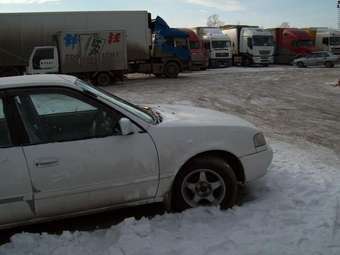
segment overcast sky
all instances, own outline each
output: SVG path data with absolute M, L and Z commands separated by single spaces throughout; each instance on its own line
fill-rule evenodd
M 223 21 L 228 24 L 236 24 L 238 23 L 271 27 L 279 26 L 282 22 L 288 22 L 291 26 L 302 27 L 310 26 L 325 27 L 336 27 L 337 14 L 336 5 L 337 0 L 122 0 L 52 0 L 0 0 L 0 12 L 63 11 L 70 11 L 115 10 L 147 10 L 152 13 L 153 17 L 158 15 L 164 18 L 168 22 L 170 26 L 179 27 L 205 25 L 208 16 L 214 14 L 218 14 Z

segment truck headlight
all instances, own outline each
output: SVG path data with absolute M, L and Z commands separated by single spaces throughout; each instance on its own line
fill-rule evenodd
M 256 148 L 259 147 L 265 146 L 267 144 L 266 141 L 265 137 L 263 133 L 259 133 L 255 135 L 254 138 L 254 144 Z

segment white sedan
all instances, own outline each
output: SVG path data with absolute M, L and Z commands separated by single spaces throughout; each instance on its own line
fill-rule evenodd
M 176 211 L 201 206 L 220 206 L 228 209 L 235 204 L 238 191 L 238 184 L 248 182 L 263 176 L 271 163 L 273 154 L 262 133 L 249 123 L 237 117 L 206 109 L 171 105 L 139 107 L 89 85 L 71 76 L 55 75 L 36 75 L 5 78 L 0 78 L 0 228 L 7 228 L 19 225 L 90 213 L 113 208 L 157 202 L 164 202 Z

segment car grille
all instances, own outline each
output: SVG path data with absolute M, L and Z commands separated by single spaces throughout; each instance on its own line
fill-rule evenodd
M 216 53 L 216 57 L 227 57 L 230 55 L 227 53 Z
M 270 53 L 270 51 L 268 50 L 261 50 L 263 51 L 259 51 L 260 55 L 269 55 Z

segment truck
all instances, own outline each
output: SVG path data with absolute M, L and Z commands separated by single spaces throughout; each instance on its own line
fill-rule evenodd
M 209 55 L 207 50 L 204 45 L 203 40 L 192 30 L 188 28 L 178 28 L 182 31 L 186 32 L 189 36 L 189 46 L 191 53 L 191 70 L 205 70 L 208 68 L 209 64 Z
M 324 27 L 309 27 L 311 28 L 306 28 L 304 29 L 311 37 L 315 47 L 319 50 L 323 51 L 327 51 L 331 52 L 336 55 L 340 55 L 340 30 L 332 29 Z
M 274 37 L 274 41 L 276 46 L 275 48 L 274 61 L 276 64 L 291 64 L 294 59 L 305 56 L 315 51 L 315 47 L 312 38 L 309 33 L 308 33 L 302 29 L 292 28 L 273 28 L 269 29 Z
M 221 27 L 224 34 L 225 34 L 230 38 L 232 46 L 233 52 L 233 62 L 235 65 L 250 66 L 248 65 L 259 64 L 265 66 L 273 63 L 274 45 L 273 38 L 272 34 L 268 31 L 257 26 L 239 25 L 226 25 Z
M 226 35 L 222 33 L 221 29 L 217 27 L 196 27 L 191 29 L 200 37 L 203 42 L 205 47 L 208 52 L 209 56 L 209 67 L 213 68 L 224 67 L 228 67 L 232 65 L 232 54 L 230 40 Z
M 170 78 L 176 78 L 179 73 L 189 68 L 191 64 L 191 54 L 187 42 L 188 34 L 184 32 L 169 27 L 167 23 L 161 18 L 151 19 L 151 14 L 146 11 L 95 11 L 91 12 L 51 12 L 29 13 L 6 13 L 0 14 L 0 34 L 5 35 L 0 37 L 0 76 L 19 75 L 33 70 L 28 67 L 34 67 L 33 60 L 38 58 L 33 54 L 40 54 L 38 48 L 44 47 L 59 51 L 54 57 L 54 61 L 59 63 L 58 73 L 66 73 L 82 76 L 86 76 L 97 85 L 105 85 L 125 72 L 135 72 L 153 74 Z M 105 71 L 91 70 L 79 68 L 77 73 L 68 72 L 68 68 L 62 67 L 63 61 L 57 62 L 62 45 L 58 45 L 61 41 L 61 35 L 68 36 L 64 39 L 69 44 L 74 45 L 80 41 L 77 32 L 91 32 L 116 31 L 124 31 L 126 38 L 126 56 L 127 68 L 122 64 L 117 70 Z M 112 35 L 111 40 L 117 40 L 116 35 Z M 68 34 L 74 30 L 77 34 Z M 46 68 L 47 62 L 42 58 Z M 41 73 L 36 70 L 31 73 Z M 123 51 L 119 57 L 124 56 Z
M 84 79 L 89 79 L 92 73 L 97 73 L 96 78 L 99 85 L 108 85 L 110 81 L 105 74 L 109 73 L 118 77 L 120 75 L 128 69 L 127 58 L 127 48 L 125 31 L 112 30 L 106 31 L 68 31 L 60 32 L 55 35 L 56 42 L 56 46 L 38 46 L 34 48 L 29 58 L 28 65 L 26 71 L 27 74 L 71 73 L 75 74 Z

